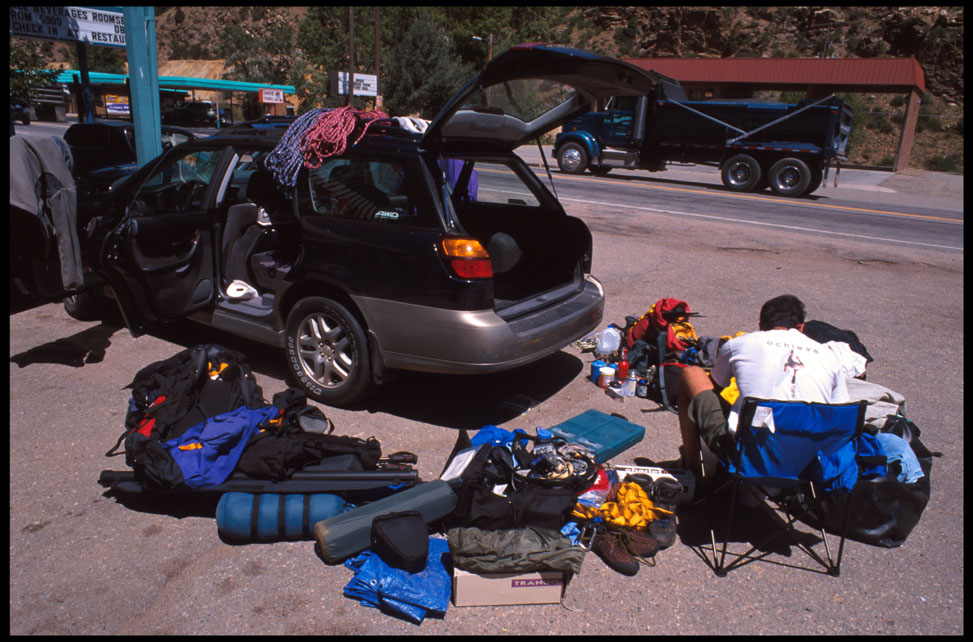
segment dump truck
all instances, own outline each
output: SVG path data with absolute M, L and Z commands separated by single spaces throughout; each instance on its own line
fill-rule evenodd
M 853 113 L 852 108 L 834 95 L 819 99 L 805 99 L 796 104 L 751 100 L 720 99 L 689 101 L 679 81 L 656 73 L 657 81 L 648 95 L 610 98 L 602 110 L 587 113 L 565 124 L 556 138 L 552 154 L 562 172 L 580 174 L 587 170 L 596 175 L 605 175 L 613 168 L 664 171 L 668 165 L 705 165 L 719 167 L 725 188 L 739 192 L 758 191 L 768 188 L 782 196 L 796 197 L 812 193 L 826 180 L 829 168 L 835 165 L 835 183 L 841 160 L 845 160 Z

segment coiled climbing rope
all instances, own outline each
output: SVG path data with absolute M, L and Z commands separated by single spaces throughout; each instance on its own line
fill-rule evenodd
M 346 150 L 351 137 L 359 130 L 351 145 L 356 145 L 375 121 L 388 118 L 387 114 L 376 110 L 358 111 L 349 105 L 335 109 L 314 108 L 295 120 L 288 128 L 277 145 L 266 158 L 265 166 L 272 171 L 278 183 L 286 187 L 294 187 L 302 163 L 309 168 L 319 168 L 326 158 L 341 154 Z

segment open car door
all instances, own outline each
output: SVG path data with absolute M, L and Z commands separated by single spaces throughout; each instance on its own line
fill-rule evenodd
M 156 322 L 180 318 L 205 307 L 214 300 L 218 287 L 217 280 L 214 221 L 211 203 L 225 164 L 223 148 L 180 147 L 168 151 L 144 180 L 135 176 L 138 182 L 126 196 L 126 209 L 119 221 L 107 234 L 100 257 L 99 271 L 111 282 L 129 329 L 137 335 Z
M 458 92 L 429 125 L 423 136 L 423 148 L 446 152 L 455 143 L 469 150 L 471 142 L 478 145 L 482 151 L 509 151 L 594 108 L 596 101 L 615 96 L 643 96 L 649 93 L 658 76 L 617 59 L 562 46 L 535 43 L 514 46 L 492 59 L 483 71 Z

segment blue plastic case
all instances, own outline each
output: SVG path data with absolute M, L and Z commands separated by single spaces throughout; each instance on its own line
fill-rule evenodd
M 560 437 L 571 443 L 577 443 L 589 449 L 595 456 L 598 463 L 602 463 L 614 457 L 643 439 L 645 428 L 624 419 L 595 410 L 589 410 L 549 429 L 556 437 Z

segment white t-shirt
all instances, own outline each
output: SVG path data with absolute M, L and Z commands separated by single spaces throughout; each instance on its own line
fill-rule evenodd
M 842 364 L 837 352 L 808 337 L 796 329 L 753 332 L 727 341 L 720 350 L 710 375 L 717 385 L 725 387 L 734 376 L 740 395 L 733 406 L 728 422 L 731 430 L 735 431 L 737 418 L 744 396 L 778 400 L 796 400 L 825 403 L 840 403 L 849 401 Z

